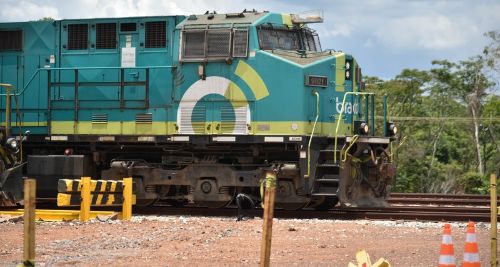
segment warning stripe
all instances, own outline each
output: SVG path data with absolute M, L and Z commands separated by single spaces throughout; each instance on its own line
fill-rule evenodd
M 469 253 L 465 252 L 463 258 L 464 262 L 478 262 L 480 261 L 479 254 L 477 253 Z
M 455 266 L 455 257 L 451 255 L 440 255 L 439 260 L 439 265 L 442 266 L 442 264 Z
M 443 235 L 442 238 L 442 244 L 452 244 L 452 237 L 449 235 Z
M 91 206 L 119 206 L 123 204 L 123 195 L 117 194 L 91 194 L 91 200 L 92 198 Z M 80 194 L 72 194 L 58 193 L 57 198 L 57 205 L 61 207 L 80 206 L 81 204 L 81 198 Z M 132 195 L 132 205 L 136 204 L 136 195 Z
M 123 193 L 123 180 L 91 180 L 91 184 L 90 187 L 92 192 L 111 193 Z M 80 179 L 60 179 L 58 182 L 58 193 L 74 193 L 81 192 L 82 185 Z M 133 183 L 133 192 L 135 192 L 137 184 Z
M 477 242 L 476 235 L 475 233 L 467 233 L 466 236 L 466 242 L 472 243 L 473 242 Z

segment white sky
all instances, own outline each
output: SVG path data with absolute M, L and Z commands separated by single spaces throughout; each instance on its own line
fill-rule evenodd
M 213 0 L 84 0 L 0 0 L 0 22 L 35 20 L 44 17 L 52 17 L 57 19 L 72 18 L 142 16 L 182 14 L 201 14 L 208 10 L 220 13 L 241 11 L 246 8 L 282 13 L 297 13 L 313 9 L 322 9 L 324 13 L 325 23 L 311 26 L 319 32 L 323 48 L 330 48 L 347 52 L 353 54 L 362 65 L 364 74 L 386 78 L 392 78 L 404 68 L 429 69 L 433 59 L 446 59 L 454 61 L 462 60 L 480 53 L 489 41 L 482 35 L 487 31 L 500 30 L 500 1 L 496 0 L 331 0 L 307 0 L 299 1 L 255 0 L 251 1 L 235 0 L 229 1 Z

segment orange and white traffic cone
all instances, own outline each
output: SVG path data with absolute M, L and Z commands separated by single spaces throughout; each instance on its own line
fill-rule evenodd
M 479 253 L 476 235 L 475 230 L 475 226 L 474 222 L 469 222 L 467 228 L 465 246 L 462 266 L 465 267 L 480 267 L 480 262 Z
M 441 246 L 439 260 L 438 267 L 454 267 L 456 266 L 455 261 L 454 250 L 451 233 L 451 228 L 450 224 L 446 223 L 444 226 Z

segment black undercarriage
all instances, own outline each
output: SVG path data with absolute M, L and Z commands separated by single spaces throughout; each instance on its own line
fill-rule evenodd
M 349 205 L 382 205 L 393 177 L 393 168 L 387 169 L 390 164 L 387 150 L 388 142 L 358 142 L 352 145 L 343 138 L 339 138 L 337 148 L 333 147 L 333 138 L 314 137 L 308 154 L 308 137 L 304 136 L 282 137 L 267 139 L 263 136 L 237 136 L 229 138 L 216 138 L 209 136 L 148 137 L 146 142 L 138 136 L 121 136 L 114 140 L 104 141 L 98 136 L 68 136 L 64 138 L 56 138 L 31 136 L 23 145 L 24 153 L 29 156 L 25 174 L 38 180 L 38 196 L 44 198 L 56 198 L 57 180 L 65 178 L 74 179 L 89 175 L 94 179 L 120 179 L 124 177 L 133 177 L 136 184 L 137 205 L 148 205 L 160 201 L 179 206 L 189 203 L 202 206 L 215 207 L 223 207 L 232 202 L 237 193 L 244 193 L 260 200 L 260 187 L 266 171 L 275 170 L 278 178 L 276 206 L 287 209 L 297 209 L 307 206 L 326 209 L 340 202 Z

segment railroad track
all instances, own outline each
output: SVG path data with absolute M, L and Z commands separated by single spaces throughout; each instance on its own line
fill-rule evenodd
M 277 209 L 274 214 L 275 218 L 290 219 L 378 219 L 401 220 L 443 221 L 478 221 L 486 222 L 490 220 L 490 210 L 487 208 L 477 208 L 471 207 L 467 208 L 461 207 L 424 207 L 393 206 L 384 208 L 336 208 L 326 211 L 318 211 L 307 209 L 294 211 L 290 211 Z M 137 215 L 168 215 L 179 216 L 183 215 L 198 216 L 221 217 L 236 217 L 237 211 L 236 207 L 231 207 L 220 209 L 213 209 L 194 207 L 186 207 L 178 208 L 153 206 L 155 207 L 142 208 L 133 212 Z M 248 214 L 257 217 L 262 217 L 262 209 L 256 209 Z
M 479 206 L 490 206 L 490 196 L 486 195 L 481 195 L 465 194 L 461 195 L 443 194 L 433 194 L 411 193 L 392 193 L 388 199 L 387 198 L 388 203 L 393 204 L 420 205 L 448 205 Z M 499 200 L 497 198 L 497 203 Z
M 489 196 L 481 195 L 454 195 L 432 194 L 411 194 L 393 193 L 388 199 L 389 207 L 379 208 L 337 207 L 327 211 L 318 211 L 310 209 L 291 211 L 278 209 L 274 212 L 276 218 L 290 219 L 294 218 L 299 219 L 373 219 L 406 220 L 439 221 L 465 221 L 488 222 L 490 219 Z M 163 205 L 158 205 L 151 207 L 134 207 L 134 215 L 166 215 L 181 216 L 185 215 L 196 216 L 223 217 L 232 217 L 236 218 L 237 210 L 235 206 L 219 209 L 213 209 L 198 207 L 174 207 Z M 262 209 L 257 209 L 248 213 L 256 217 L 262 217 Z M 38 208 L 55 208 L 45 203 L 46 204 L 38 205 Z M 113 210 L 113 208 L 104 208 L 104 210 Z
M 317 211 L 310 209 L 291 211 L 276 209 L 275 214 L 275 218 L 320 219 L 375 219 L 410 220 L 435 221 L 467 221 L 486 222 L 490 221 L 489 196 L 483 195 L 413 194 L 393 193 L 388 199 L 389 207 L 375 208 L 336 207 L 328 211 Z M 161 207 L 151 207 L 138 210 L 138 214 L 190 215 L 227 217 L 236 216 L 237 212 L 236 208 L 232 207 L 221 209 L 212 209 L 188 207 L 179 208 Z M 251 215 L 258 217 L 262 216 L 262 211 L 258 209 L 252 212 Z

